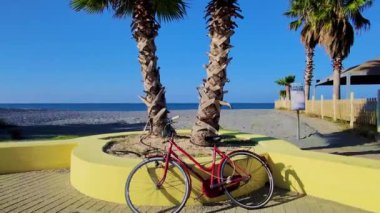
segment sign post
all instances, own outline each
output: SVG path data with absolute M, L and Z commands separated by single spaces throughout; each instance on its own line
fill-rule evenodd
M 305 101 L 304 88 L 302 84 L 298 83 L 294 83 L 292 84 L 291 85 L 291 110 L 293 110 L 297 112 L 297 140 L 300 140 L 300 120 L 299 111 L 301 110 L 305 110 Z
M 377 132 L 380 133 L 380 90 L 378 90 L 377 99 L 377 109 L 376 113 L 377 119 Z

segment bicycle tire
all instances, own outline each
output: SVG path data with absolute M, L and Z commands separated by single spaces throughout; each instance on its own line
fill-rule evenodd
M 170 160 L 166 179 L 162 186 L 158 189 L 156 183 L 161 179 L 160 175 L 162 175 L 165 167 L 165 161 L 163 157 L 152 157 L 154 158 L 149 158 L 141 162 L 132 170 L 127 179 L 125 187 L 125 197 L 128 207 L 134 212 L 179 212 L 185 205 L 190 193 L 190 180 L 188 175 L 178 162 Z M 145 200 L 152 198 L 160 201 L 159 205 L 148 206 L 147 203 L 152 203 Z
M 232 180 L 240 175 L 236 172 L 250 174 L 250 179 L 246 182 L 241 181 L 236 183 L 226 184 L 222 185 L 224 192 L 231 201 L 237 205 L 246 209 L 255 209 L 260 208 L 267 204 L 271 198 L 273 194 L 274 185 L 272 173 L 267 165 L 257 154 L 247 151 L 238 151 L 229 154 L 227 158 L 222 162 L 219 173 L 221 178 L 222 176 L 224 183 L 229 175 Z M 231 184 L 235 184 L 236 185 L 231 187 Z M 237 171 L 239 170 L 245 170 L 243 171 Z M 228 163 L 232 161 L 233 163 Z

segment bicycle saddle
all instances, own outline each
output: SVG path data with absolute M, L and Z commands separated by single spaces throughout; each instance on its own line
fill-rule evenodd
M 205 141 L 206 141 L 211 144 L 216 144 L 220 142 L 221 142 L 222 136 L 218 135 L 214 136 L 209 136 L 205 137 Z

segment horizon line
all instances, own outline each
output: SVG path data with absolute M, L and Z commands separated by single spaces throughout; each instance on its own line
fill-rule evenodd
M 31 102 L 9 103 L 1 103 L 0 101 L 0 105 L 11 104 L 141 104 L 145 105 L 144 103 L 134 102 L 49 102 Z M 272 102 L 231 102 L 229 103 L 236 104 L 270 104 L 274 103 L 274 101 Z M 197 102 L 167 102 L 167 104 L 200 104 Z

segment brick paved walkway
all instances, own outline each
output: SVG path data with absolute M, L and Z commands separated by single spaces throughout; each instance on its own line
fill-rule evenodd
M 39 171 L 4 175 L 0 175 L 0 213 L 13 212 L 95 212 L 129 212 L 125 205 L 123 205 L 97 200 L 84 195 L 75 190 L 70 184 L 69 175 L 70 170 L 51 170 L 47 171 Z M 277 213 L 286 212 L 296 213 L 319 212 L 327 213 L 334 212 L 364 212 L 364 211 L 332 202 L 308 196 L 303 196 L 277 189 L 272 200 L 266 208 L 254 212 L 273 212 Z M 183 212 L 247 212 L 247 210 L 232 206 L 227 202 L 205 206 L 187 207 Z

